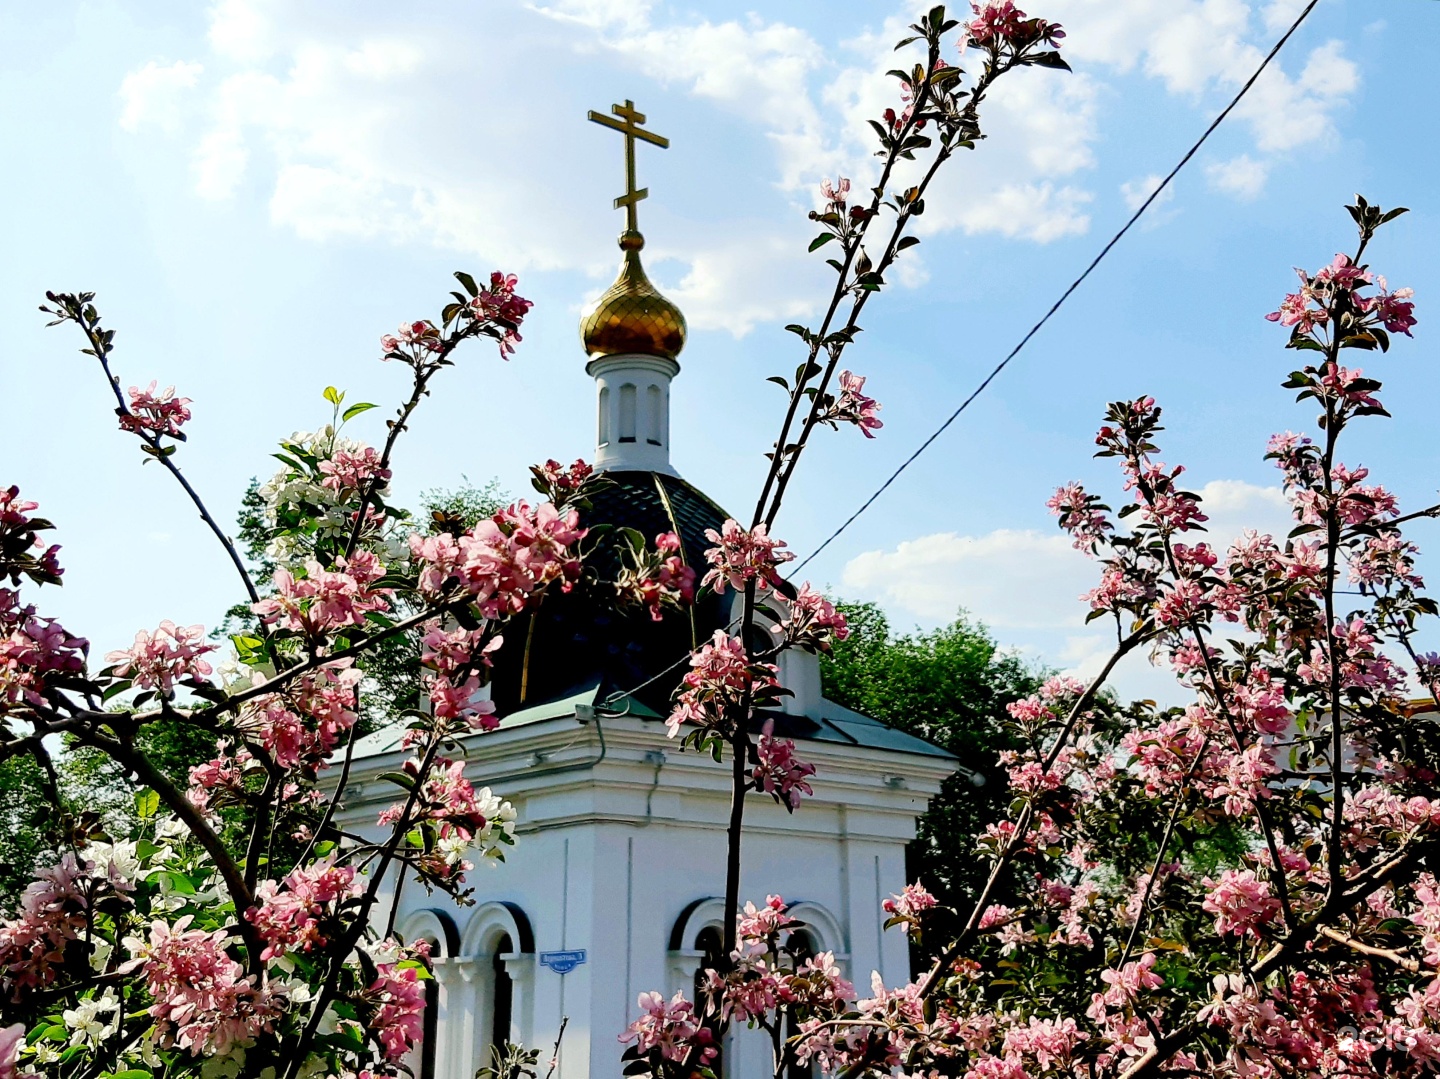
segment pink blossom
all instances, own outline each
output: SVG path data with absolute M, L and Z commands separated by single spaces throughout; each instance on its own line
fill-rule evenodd
M 20 1050 L 26 1046 L 26 1028 L 21 1022 L 8 1027 L 0 1029 L 0 1079 L 15 1079 L 17 1072 L 17 1061 Z
M 794 555 L 782 549 L 786 544 L 769 536 L 764 522 L 746 531 L 733 519 L 727 519 L 719 532 L 707 529 L 706 536 L 715 546 L 706 551 L 706 558 L 712 568 L 701 581 L 703 587 L 718 587 L 723 581 L 737 591 L 743 591 L 750 582 L 775 585 L 779 582 L 778 565 L 793 560 Z
M 439 352 L 442 346 L 440 331 L 426 319 L 402 324 L 394 335 L 381 335 L 381 345 L 386 361 L 398 354 L 403 356 L 403 350 L 409 348 L 416 356 L 422 352 Z
M 1098 497 L 1089 495 L 1079 483 L 1070 483 L 1057 489 L 1046 504 L 1052 515 L 1059 517 L 1059 526 L 1071 535 L 1075 549 L 1087 552 L 1095 552 L 1103 543 L 1107 532 L 1113 531 L 1113 526 L 1104 513 Z
M 402 819 L 405 807 L 399 802 L 380 812 L 377 823 L 386 826 L 399 824 L 408 828 L 419 820 L 426 819 L 438 822 L 440 837 L 470 840 L 483 831 L 489 822 L 485 806 L 493 803 L 490 789 L 484 787 L 478 792 L 463 774 L 465 762 L 436 757 L 408 818 Z M 402 771 L 413 776 L 419 773 L 419 762 L 413 757 L 405 761 Z
M 1042 19 L 1033 19 L 1017 8 L 1012 0 L 976 0 L 972 4 L 973 18 L 967 25 L 969 37 L 978 44 L 997 44 L 1007 42 L 1020 47 L 1043 41 L 1051 45 L 1058 45 L 1058 40 L 1066 37 L 1059 24 L 1049 23 Z
M 245 976 L 242 966 L 226 953 L 227 935 L 222 929 L 211 932 L 187 929 L 193 917 L 187 914 L 172 926 L 158 920 L 152 923 L 148 946 L 142 951 L 149 992 L 154 1001 L 148 1012 L 155 1021 L 158 1042 L 163 1046 L 178 1045 L 196 1056 L 226 1056 L 237 1045 L 249 1044 L 259 1032 L 269 1030 L 278 1011 L 266 992 L 257 990 L 253 977 Z
M 377 479 L 382 484 L 391 479 L 391 469 L 381 468 L 379 455 L 374 447 L 364 446 L 357 453 L 338 448 L 328 460 L 321 461 L 318 466 L 319 470 L 325 477 L 321 482 L 322 486 L 338 492 L 345 490 L 359 491 L 366 483 Z
M 838 377 L 840 394 L 826 417 L 833 421 L 854 423 L 866 438 L 874 438 L 872 431 L 884 426 L 877 414 L 882 406 L 862 392 L 866 378 L 852 374 L 849 370 L 842 370 Z
M 5 999 L 18 999 L 33 990 L 51 984 L 64 960 L 66 945 L 85 930 L 93 901 L 102 894 L 113 894 L 114 890 L 108 881 L 99 882 L 88 874 L 92 866 L 67 851 L 56 865 L 41 870 L 19 898 L 17 917 L 0 923 L 0 988 Z
M 833 641 L 844 641 L 850 636 L 846 619 L 824 595 L 814 591 L 809 582 L 804 582 L 789 605 L 788 617 L 780 624 L 787 640 L 796 645 L 828 652 Z
M 252 609 L 266 623 L 309 635 L 319 635 L 351 625 L 363 625 L 368 612 L 389 610 L 390 588 L 372 589 L 368 586 L 383 573 L 383 569 L 369 552 L 359 552 L 353 560 L 353 567 L 343 559 L 337 561 L 336 568 L 327 570 L 318 561 L 311 559 L 305 563 L 306 577 L 298 578 L 285 568 L 277 569 L 274 576 L 275 594 L 252 605 Z
M 799 924 L 787 914 L 788 907 L 781 895 L 767 895 L 764 905 L 758 907 L 751 901 L 747 901 L 737 917 L 737 937 L 742 944 L 751 947 L 758 947 L 762 951 L 766 949 L 778 933 Z
M 1372 396 L 1370 390 L 1362 388 L 1357 384 L 1363 380 L 1363 369 L 1357 368 L 1351 369 L 1334 364 L 1326 364 L 1319 380 L 1319 384 L 1329 397 L 1337 400 L 1348 406 L 1371 408 L 1380 408 L 1380 402 Z
M 617 590 L 623 599 L 646 607 L 653 621 L 662 621 L 665 606 L 683 607 L 694 600 L 696 572 L 684 562 L 679 538 L 673 531 L 656 535 L 654 553 L 640 554 L 635 565 L 626 567 L 616 581 Z
M 425 991 L 413 966 L 400 967 L 394 964 L 378 964 L 376 978 L 364 993 L 363 998 L 374 1010 L 367 1027 L 382 1044 L 386 1058 L 391 1061 L 400 1061 L 423 1037 L 425 1002 Z
M 558 495 L 570 494 L 580 490 L 592 477 L 594 473 L 593 467 L 582 459 L 578 459 L 569 466 L 562 466 L 557 460 L 549 459 L 542 465 L 532 467 L 531 471 L 544 486 L 552 501 Z
M 158 382 L 153 380 L 145 390 L 130 386 L 128 411 L 120 412 L 119 423 L 123 430 L 135 432 L 150 432 L 155 435 L 177 436 L 185 422 L 191 418 L 190 406 L 191 398 L 176 398 L 173 386 L 157 392 Z
M 1033 1058 L 1041 1068 L 1047 1068 L 1053 1064 L 1067 1062 L 1078 1044 L 1090 1036 L 1079 1029 L 1072 1017 L 1058 1020 L 1043 1019 L 1032 1016 L 1027 1025 L 1013 1027 L 1006 1033 L 1003 1044 L 1004 1051 L 1018 1053 Z
M 711 1031 L 703 1025 L 692 1004 L 684 998 L 683 992 L 678 991 L 669 1003 L 657 992 L 641 993 L 637 999 L 641 1014 L 618 1039 L 623 1043 L 633 1042 L 641 1054 L 658 1050 L 664 1059 L 683 1064 L 694 1051 L 696 1062 L 703 1064 L 715 1058 L 718 1054 Z
M 413 557 L 420 563 L 420 589 L 428 599 L 439 599 L 455 587 L 470 594 L 482 617 L 498 618 L 524 610 L 535 593 L 557 580 L 567 589 L 580 574 L 580 560 L 573 547 L 588 533 L 578 525 L 578 513 L 573 510 L 560 511 L 549 501 L 533 508 L 521 501 L 483 521 L 457 539 L 447 533 L 409 538 Z
M 803 797 L 814 793 L 806 779 L 815 774 L 814 766 L 797 758 L 793 740 L 774 738 L 770 732 L 773 728 L 773 721 L 767 721 L 764 733 L 755 742 L 756 763 L 752 772 L 752 779 L 757 790 L 763 790 L 792 811 L 798 807 Z
M 10 600 L 10 610 L 0 609 L 0 704 L 10 704 L 23 699 L 37 705 L 44 703 L 44 690 L 56 677 L 78 674 L 84 670 L 89 644 L 87 640 L 72 635 L 55 620 L 36 615 L 33 605 L 21 608 L 13 603 L 14 593 L 0 588 L 0 599 Z
M 1379 295 L 1369 298 L 1364 305 L 1364 309 L 1382 323 L 1387 331 L 1412 336 L 1411 329 L 1417 321 L 1414 315 L 1413 290 L 1409 288 L 1396 289 L 1393 293 L 1386 291 L 1388 287 L 1384 278 L 1380 276 L 1379 281 L 1381 291 Z
M 138 688 L 158 690 L 169 696 L 177 682 L 183 679 L 202 680 L 210 675 L 214 669 L 201 656 L 215 650 L 216 646 L 205 642 L 204 626 L 179 627 L 169 620 L 163 620 L 153 634 L 142 630 L 137 632 L 132 649 L 108 652 L 105 660 L 113 665 L 112 673 L 118 678 L 129 678 Z
M 937 906 L 939 902 L 919 881 L 906 885 L 900 894 L 894 894 L 882 902 L 882 910 L 886 913 L 905 919 L 918 919 L 924 912 Z
M 1216 930 L 1220 935 L 1234 934 L 1259 938 L 1262 928 L 1275 919 L 1281 908 L 1278 900 L 1273 896 L 1269 883 L 1258 879 L 1253 870 L 1226 870 L 1217 881 L 1207 878 L 1203 882 L 1208 892 L 1202 904 L 1203 910 L 1216 916 Z
M 726 722 L 731 709 L 738 708 L 748 692 L 752 708 L 766 691 L 778 686 L 777 669 L 772 663 L 749 663 L 744 646 L 738 638 L 727 636 L 723 630 L 717 630 L 711 639 L 690 657 L 691 670 L 685 675 L 666 727 L 673 738 L 684 723 L 713 727 Z
M 362 887 L 355 880 L 355 869 L 349 866 L 335 866 L 333 855 L 309 866 L 296 867 L 281 885 L 274 881 L 263 881 L 255 891 L 260 904 L 247 909 L 245 916 L 256 928 L 266 947 L 260 957 L 265 960 L 279 957 L 292 950 L 306 952 L 315 947 L 324 947 L 327 941 L 321 930 L 320 919 L 334 916 L 338 904 L 360 894 Z
M 519 279 L 515 275 L 496 271 L 491 274 L 489 287 L 481 290 L 470 302 L 469 307 L 475 317 L 490 322 L 500 322 L 499 352 L 502 358 L 506 359 L 515 352 L 515 346 L 522 340 L 517 330 L 534 304 L 521 296 L 514 292 Z

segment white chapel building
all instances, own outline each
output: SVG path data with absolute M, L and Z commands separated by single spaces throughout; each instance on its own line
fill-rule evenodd
M 603 547 L 591 561 L 600 585 L 552 597 L 507 628 L 491 687 L 503 722 L 496 732 L 470 737 L 467 777 L 512 801 L 518 812 L 517 844 L 500 867 L 468 873 L 477 902 L 463 907 L 412 882 L 402 889 L 398 933 L 432 942 L 436 973 L 426 1041 L 415 1064 L 417 1079 L 471 1079 L 497 1042 L 508 1040 L 541 1050 L 541 1074 L 564 1021 L 556 1079 L 620 1079 L 620 1034 L 636 1016 L 636 995 L 647 990 L 692 995 L 696 973 L 720 944 L 730 769 L 667 738 L 663 718 L 690 649 L 729 623 L 734 596 L 727 593 L 654 623 L 645 612 L 617 615 L 604 592 L 620 563 Z M 910 959 L 904 933 L 882 931 L 881 901 L 905 885 L 905 849 L 919 816 L 958 762 L 940 748 L 822 698 L 818 658 L 793 650 L 782 654 L 781 681 L 793 693 L 774 717 L 777 734 L 798 739 L 802 758 L 815 764 L 814 795 L 790 815 L 765 795 L 750 794 L 743 843 L 742 900 L 781 894 L 806 925 L 806 946 L 832 953 L 863 995 L 875 970 L 891 985 L 908 980 Z M 682 313 L 650 284 L 640 263 L 643 238 L 633 227 L 633 205 L 619 278 L 582 317 L 581 333 L 598 396 L 597 466 L 613 484 L 595 497 L 582 523 L 633 527 L 650 539 L 669 530 L 681 537 L 687 563 L 703 573 L 706 529 L 718 529 L 728 514 L 674 471 L 670 461 L 669 399 L 686 331 Z M 377 812 L 394 799 L 395 787 L 376 777 L 404 761 L 397 727 L 368 736 L 356 746 L 353 780 L 337 822 L 352 832 L 372 833 Z M 743 1029 L 730 1034 L 722 1058 L 725 1079 L 759 1079 L 770 1074 L 768 1039 Z

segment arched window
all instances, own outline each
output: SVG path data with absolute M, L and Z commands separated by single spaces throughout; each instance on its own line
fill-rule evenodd
M 439 1032 L 443 1010 L 446 1006 L 443 978 L 446 965 L 455 954 L 459 944 L 459 936 L 452 919 L 444 911 L 424 909 L 412 912 L 401 926 L 400 938 L 413 943 L 425 942 L 430 948 L 432 978 L 423 981 L 424 1005 L 420 1039 L 409 1056 L 408 1063 L 416 1079 L 435 1079 L 441 1070 L 440 1059 Z
M 500 937 L 495 946 L 495 952 L 491 961 L 492 968 L 491 991 L 491 1026 L 489 1044 L 496 1049 L 501 1049 L 505 1043 L 512 1040 L 512 1025 L 514 994 L 513 980 L 506 966 L 505 957 L 514 952 L 513 942 L 508 934 Z
M 598 399 L 598 440 L 600 445 L 608 444 L 610 440 L 610 391 L 608 387 L 602 387 L 599 392 Z
M 662 390 L 658 385 L 652 384 L 647 387 L 646 418 L 646 428 L 647 442 L 651 445 L 662 446 L 663 405 Z
M 632 443 L 636 441 L 637 421 L 637 391 L 634 384 L 626 383 L 621 385 L 619 392 L 619 402 L 618 441 L 622 443 Z
M 723 955 L 723 937 L 719 926 L 710 925 L 701 929 L 694 940 L 693 949 L 700 953 L 701 957 L 694 976 L 694 991 L 693 998 L 702 1014 L 710 1012 L 706 973 L 707 969 L 719 969 Z M 710 1066 L 715 1075 L 724 1076 L 724 1051 L 722 1043 L 717 1054 Z
M 534 980 L 534 936 L 528 919 L 518 905 L 502 902 L 480 904 L 467 924 L 460 949 L 468 972 L 466 1006 L 460 1014 L 469 1021 L 461 1028 L 447 1029 L 441 1051 L 442 1067 L 454 1075 L 473 1076 L 477 1068 L 492 1064 L 492 1050 L 510 1042 L 522 1045 L 532 1038 Z
M 783 947 L 792 956 L 794 965 L 797 970 L 808 960 L 816 956 L 821 950 L 816 935 L 807 928 L 802 928 L 791 931 Z M 808 1062 L 804 1064 L 792 1064 L 786 1073 L 787 1079 L 813 1079 L 814 1069 Z M 799 1026 L 793 1014 L 788 1009 L 784 1018 L 783 1036 L 787 1041 L 799 1033 Z
M 433 978 L 424 982 L 425 1008 L 420 1049 L 420 1065 L 417 1079 L 436 1079 L 436 1065 L 440 1003 L 439 996 L 439 982 Z

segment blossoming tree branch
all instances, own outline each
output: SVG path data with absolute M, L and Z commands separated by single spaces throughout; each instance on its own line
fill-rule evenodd
M 1412 694 L 1440 703 L 1440 656 L 1419 652 L 1416 627 L 1434 613 L 1401 527 L 1440 508 L 1402 513 L 1393 495 L 1338 455 L 1351 424 L 1385 417 L 1379 381 L 1340 361 L 1353 349 L 1381 354 L 1416 325 L 1409 291 L 1391 289 L 1364 261 L 1377 230 L 1398 215 L 1356 199 L 1357 246 L 1311 274 L 1274 311 L 1299 364 L 1285 384 L 1319 414 L 1317 435 L 1278 434 L 1268 446 L 1296 515 L 1290 537 L 1247 534 L 1224 552 L 1204 542 L 1204 505 L 1159 458 L 1160 409 L 1148 396 L 1110 406 L 1096 446 L 1119 463 L 1126 504 L 1117 512 L 1074 483 L 1059 489 L 1049 506 L 1100 573 L 1085 602 L 1115 633 L 1115 652 L 1090 684 L 1059 677 L 1010 709 L 1021 748 L 1007 756 L 1013 813 L 974 839 L 990 876 L 965 910 L 942 907 L 918 881 L 883 904 L 890 922 L 933 958 L 915 981 L 858 992 L 830 953 L 800 959 L 784 899 L 739 896 L 746 795 L 760 791 L 801 813 L 816 770 L 759 720 L 781 692 L 775 659 L 788 647 L 824 651 L 848 630 L 824 596 L 782 578 L 786 547 L 770 531 L 817 427 L 881 428 L 864 379 L 841 367 L 864 310 L 906 248 L 937 169 L 981 139 L 980 107 L 995 80 L 1025 66 L 1062 68 L 1060 27 L 1001 0 L 984 0 L 963 23 L 936 7 L 911 28 L 924 59 L 896 73 L 901 100 L 874 123 L 880 167 L 869 196 L 852 202 L 850 181 L 826 182 L 813 251 L 832 250 L 835 285 L 816 327 L 796 326 L 802 362 L 781 385 L 785 411 L 750 523 L 725 522 L 698 583 L 671 535 L 628 537 L 614 601 L 659 615 L 705 589 L 739 596 L 736 624 L 693 652 L 669 719 L 670 735 L 728 760 L 732 779 L 723 952 L 696 999 L 642 994 L 640 1019 L 621 1036 L 626 1075 L 708 1076 L 728 1029 L 744 1023 L 770 1035 L 775 1075 L 1140 1078 L 1162 1072 L 1246 1076 L 1423 1074 L 1440 1066 L 1440 800 L 1432 801 L 1440 737 L 1408 716 Z M 519 501 L 471 527 L 444 518 L 420 528 L 388 500 L 392 453 L 435 379 L 480 337 L 511 355 L 530 305 L 501 272 L 482 284 L 465 274 L 439 315 L 382 337 L 383 358 L 409 370 L 410 388 L 377 450 L 342 433 L 369 406 L 330 389 L 331 422 L 281 443 L 282 471 L 262 489 L 276 570 L 258 583 L 176 461 L 192 402 L 154 384 L 121 392 L 111 332 L 88 294 L 50 294 L 44 311 L 77 330 L 115 394 L 119 427 L 175 479 L 241 579 L 254 623 L 232 637 L 239 662 L 218 666 L 203 628 L 164 623 L 93 664 L 87 642 L 41 613 L 31 594 L 64 574 L 50 525 L 14 487 L 0 493 L 0 758 L 33 755 L 58 807 L 53 750 L 59 740 L 109 756 L 135 784 L 135 830 L 126 837 L 83 828 L 0 926 L 0 1076 L 395 1077 L 421 1035 L 429 950 L 394 933 L 397 876 L 466 898 L 472 858 L 496 860 L 514 839 L 514 809 L 466 779 L 460 740 L 498 725 L 484 685 L 507 621 L 578 581 L 595 544 L 579 515 L 603 479 L 582 462 L 536 466 L 537 505 Z M 365 680 L 356 660 L 402 633 L 421 636 L 425 708 L 411 711 L 380 840 L 345 833 L 334 819 L 347 784 Z M 1172 668 L 1195 702 L 1183 710 L 1117 705 L 1103 687 L 1117 661 L 1139 649 Z M 144 752 L 139 734 L 162 720 L 202 732 L 216 747 L 182 790 Z

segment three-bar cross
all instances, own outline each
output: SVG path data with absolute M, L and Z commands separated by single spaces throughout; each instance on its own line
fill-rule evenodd
M 617 197 L 614 201 L 615 208 L 625 207 L 627 211 L 627 231 L 638 232 L 636 204 L 648 196 L 648 189 L 636 189 L 635 139 L 642 139 L 661 148 L 669 148 L 669 139 L 641 128 L 646 119 L 645 115 L 636 111 L 631 100 L 626 100 L 624 105 L 612 105 L 611 111 L 618 120 L 592 110 L 588 112 L 588 119 L 604 126 L 620 132 L 624 135 L 627 191 L 623 196 Z

